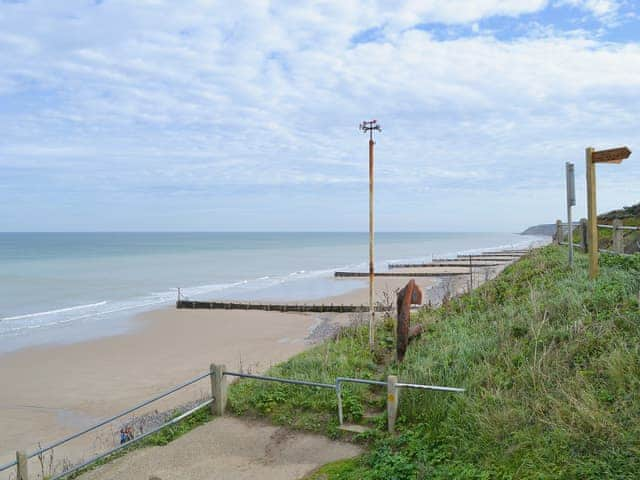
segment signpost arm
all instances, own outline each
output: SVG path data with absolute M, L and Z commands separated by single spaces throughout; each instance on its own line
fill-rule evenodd
M 589 277 L 594 280 L 598 274 L 598 260 L 599 248 L 597 224 L 596 190 L 595 167 L 592 157 L 594 149 L 590 147 L 586 149 L 586 171 L 587 193 L 588 221 L 588 241 L 589 263 Z

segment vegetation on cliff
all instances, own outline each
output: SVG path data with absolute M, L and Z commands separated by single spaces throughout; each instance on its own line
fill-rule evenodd
M 411 346 L 402 365 L 393 361 L 393 323 L 388 321 L 378 326 L 376 350 L 369 352 L 365 326 L 345 329 L 337 339 L 318 346 L 272 368 L 269 374 L 331 383 L 338 376 L 384 379 L 387 374 L 397 374 L 401 381 L 466 387 L 466 394 L 402 390 L 398 436 L 385 434 L 384 393 L 375 387 L 353 386 L 345 387 L 345 414 L 350 421 L 359 422 L 371 412 L 380 412 L 375 430 L 359 437 L 369 444 L 369 452 L 359 458 L 325 466 L 313 478 L 365 479 L 554 478 L 638 478 L 640 474 L 640 356 L 640 257 L 602 256 L 601 276 L 596 282 L 588 280 L 586 257 L 578 253 L 573 271 L 567 267 L 566 248 L 548 247 L 534 252 L 508 268 L 498 278 L 434 311 L 424 311 L 415 319 L 424 324 L 425 334 Z M 280 424 L 338 435 L 335 392 L 264 382 L 242 381 L 230 388 L 230 405 L 234 412 L 264 416 Z

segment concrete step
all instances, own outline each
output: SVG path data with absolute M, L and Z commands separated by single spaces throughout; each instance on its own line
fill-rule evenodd
M 372 428 L 363 425 L 351 424 L 344 424 L 340 426 L 339 425 L 338 429 L 348 432 L 360 434 L 360 433 L 364 433 L 372 430 Z

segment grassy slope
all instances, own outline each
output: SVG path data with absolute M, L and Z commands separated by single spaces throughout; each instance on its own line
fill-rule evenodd
M 402 366 L 391 361 L 392 323 L 380 326 L 377 333 L 379 343 L 374 353 L 368 351 L 366 330 L 361 327 L 344 332 L 340 338 L 305 352 L 271 369 L 270 374 L 331 383 L 339 375 L 381 379 L 393 372 L 403 381 L 467 387 L 466 395 L 403 390 L 400 408 L 400 434 L 393 439 L 384 433 L 384 415 L 379 420 L 379 430 L 362 438 L 370 443 L 370 451 L 358 459 L 327 465 L 314 478 L 366 479 L 415 478 L 640 478 L 640 398 L 640 314 L 637 295 L 640 288 L 640 257 L 603 257 L 601 276 L 595 283 L 587 280 L 585 256 L 578 254 L 574 272 L 567 270 L 565 249 L 546 247 L 508 268 L 499 278 L 436 311 L 423 313 L 419 320 L 425 324 L 427 333 L 411 346 Z M 232 386 L 229 403 L 235 412 L 266 416 L 276 423 L 337 435 L 335 394 L 329 390 L 244 381 Z M 365 410 L 383 409 L 384 393 L 364 386 L 347 387 L 345 403 L 346 415 L 356 422 Z

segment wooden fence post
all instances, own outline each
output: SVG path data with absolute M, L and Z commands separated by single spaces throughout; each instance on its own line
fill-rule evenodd
M 389 433 L 394 433 L 398 407 L 398 396 L 399 391 L 396 386 L 397 382 L 397 376 L 393 375 L 389 375 L 387 383 L 387 403 L 388 425 L 388 429 Z
M 555 245 L 559 245 L 562 239 L 562 224 L 561 220 L 557 220 L 556 223 L 556 231 L 554 239 L 554 243 Z
M 26 452 L 22 451 L 16 452 L 17 467 L 16 465 L 17 474 L 16 479 L 19 480 L 28 480 L 28 460 Z
M 614 219 L 613 222 L 612 247 L 612 250 L 617 253 L 624 253 L 624 245 L 623 234 L 624 232 L 622 228 L 623 224 L 622 220 L 618 219 Z
M 211 407 L 212 416 L 222 416 L 225 410 L 227 401 L 227 387 L 226 380 L 224 377 L 224 372 L 226 369 L 225 365 L 210 364 L 211 393 L 213 400 Z
M 581 234 L 581 248 L 583 249 L 584 253 L 587 253 L 588 249 L 588 226 L 587 219 L 583 218 L 580 220 Z

